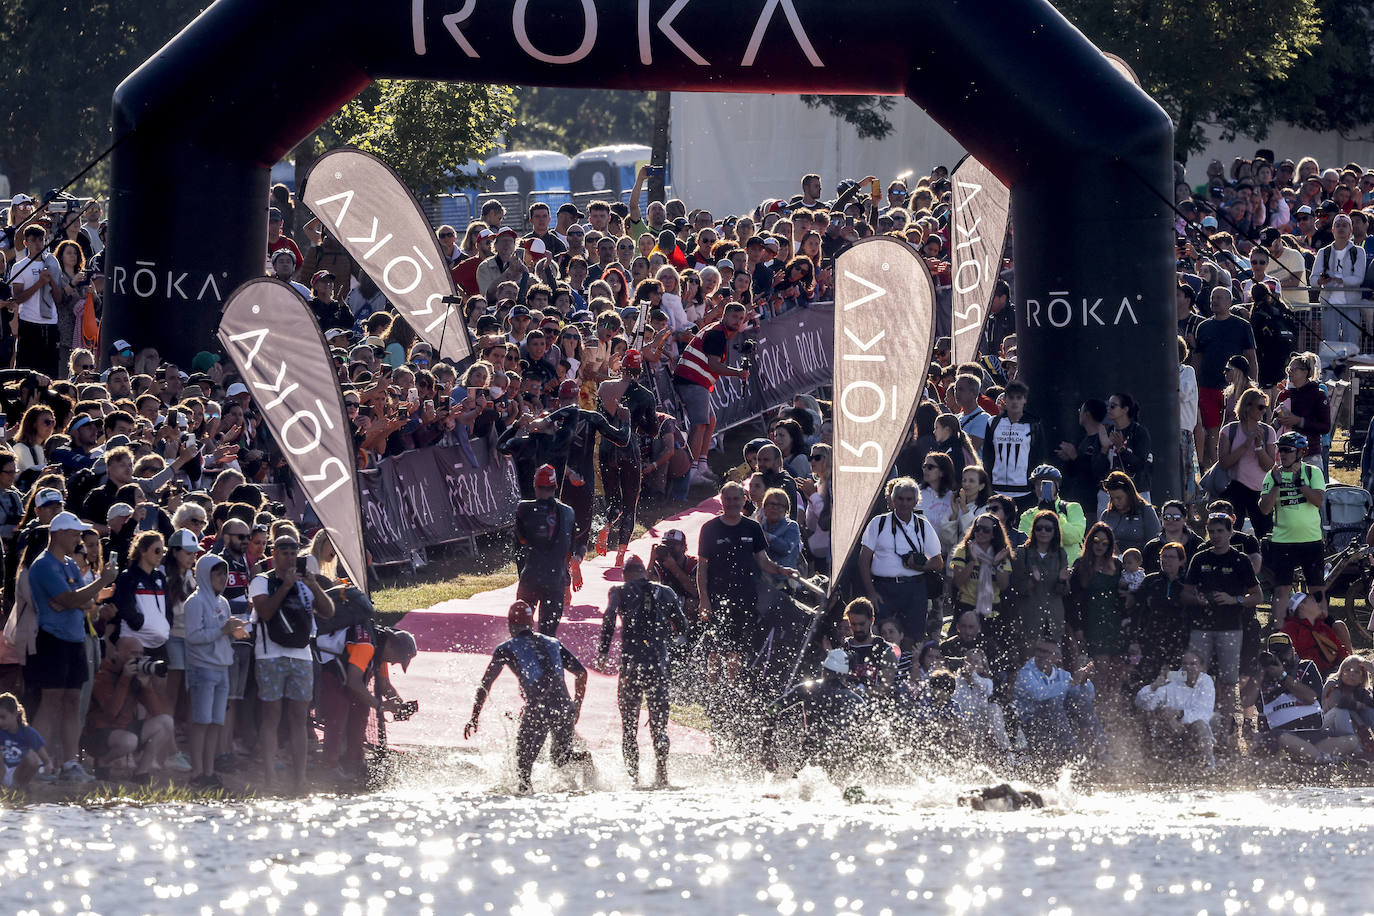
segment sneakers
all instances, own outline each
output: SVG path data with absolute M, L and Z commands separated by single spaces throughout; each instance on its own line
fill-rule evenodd
M 701 461 L 693 467 L 692 472 L 697 482 L 712 484 L 718 483 L 718 478 L 710 470 L 705 461 Z
M 70 763 L 63 766 L 61 772 L 57 777 L 58 783 L 71 784 L 88 784 L 96 781 L 96 777 L 89 773 L 78 763 Z
M 185 753 L 178 751 L 167 759 L 164 766 L 173 771 L 181 773 L 189 773 L 192 769 L 192 765 Z
M 52 784 L 56 782 L 58 777 L 56 772 L 50 767 L 45 766 L 34 776 L 35 781 L 47 784 Z

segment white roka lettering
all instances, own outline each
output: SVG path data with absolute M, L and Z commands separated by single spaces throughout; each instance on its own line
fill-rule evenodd
M 335 430 L 335 422 L 330 411 L 319 398 L 313 399 L 313 404 L 291 404 L 286 401 L 302 388 L 298 382 L 288 380 L 288 361 L 278 358 L 275 369 L 257 363 L 271 334 L 268 328 L 255 328 L 229 335 L 227 340 L 239 349 L 239 361 L 245 380 L 265 415 L 274 421 L 282 411 L 290 414 L 279 424 L 273 423 L 280 431 L 278 437 L 281 446 L 291 455 L 299 457 L 323 450 L 323 437 L 325 430 Z M 302 473 L 302 480 L 311 483 L 328 481 L 327 486 L 314 492 L 315 499 L 322 500 L 340 487 L 352 483 L 352 473 L 349 466 L 337 456 L 324 454 L 315 473 Z
M 837 407 L 844 419 L 853 424 L 870 424 L 886 416 L 897 421 L 899 393 L 895 385 L 887 390 L 869 379 L 853 379 L 844 383 L 839 393 Z M 861 460 L 872 454 L 872 463 L 839 463 L 836 471 L 868 474 L 881 473 L 887 464 L 882 446 L 876 441 L 866 440 L 856 445 L 842 437 L 837 441 L 843 455 Z M 843 337 L 853 346 L 840 354 L 840 363 L 886 363 L 888 356 L 882 352 L 870 352 L 886 338 L 886 330 L 880 329 L 868 340 L 861 339 L 852 329 L 845 327 Z M 865 294 L 842 305 L 842 311 L 846 313 L 878 301 L 887 294 L 886 289 L 846 269 L 843 276 L 869 290 Z
M 1025 301 L 1026 325 L 1030 327 L 1043 327 L 1064 328 L 1072 325 L 1080 327 L 1139 326 L 1139 320 L 1134 306 L 1143 300 L 1143 294 L 1121 297 L 1114 314 L 1104 314 L 1098 309 L 1111 309 L 1110 298 L 1106 296 L 1088 296 L 1076 297 L 1069 291 L 1049 291 L 1046 299 L 1027 297 Z
M 581 0 L 583 19 L 582 39 L 577 48 L 569 54 L 552 54 L 535 46 L 528 33 L 529 0 L 515 0 L 511 21 L 512 33 L 520 49 L 533 60 L 556 65 L 575 64 L 588 58 L 594 48 L 599 32 L 599 14 L 595 0 Z M 653 65 L 652 34 L 654 26 L 684 56 L 698 66 L 709 66 L 708 61 L 677 30 L 673 24 L 692 0 L 675 0 L 655 23 L 652 19 L 649 0 L 636 0 L 636 29 L 641 65 Z M 769 27 L 779 10 L 800 50 L 812 67 L 821 68 L 825 65 L 816 52 L 792 0 L 765 0 L 740 63 L 743 68 L 754 65 Z M 481 56 L 465 29 L 477 8 L 477 0 L 465 0 L 458 11 L 440 16 L 440 22 L 461 52 L 469 58 L 478 60 Z M 426 0 L 412 0 L 410 13 L 413 50 L 418 57 L 427 55 L 429 49 L 425 30 Z M 620 13 L 626 4 L 617 0 L 612 13 Z

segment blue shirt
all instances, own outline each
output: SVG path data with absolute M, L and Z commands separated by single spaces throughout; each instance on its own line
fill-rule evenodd
M 23 761 L 24 757 L 29 750 L 37 751 L 45 746 L 45 741 L 37 731 L 28 726 L 19 726 L 15 732 L 0 731 L 0 758 L 6 768 L 17 768 Z
M 84 610 L 80 608 L 61 610 L 53 608 L 50 603 L 54 597 L 80 588 L 82 584 L 79 569 L 73 560 L 60 561 L 46 549 L 34 562 L 29 571 L 29 584 L 35 606 L 38 612 L 39 629 L 65 641 L 83 643 L 85 637 Z

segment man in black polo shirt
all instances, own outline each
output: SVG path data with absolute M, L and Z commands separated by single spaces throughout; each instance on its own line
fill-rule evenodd
M 1207 521 L 1208 548 L 1195 555 L 1190 562 L 1184 580 L 1183 602 L 1194 609 L 1188 648 L 1198 653 L 1206 664 L 1210 664 L 1215 654 L 1217 666 L 1218 711 L 1222 719 L 1221 740 L 1233 733 L 1243 632 L 1262 596 L 1254 568 L 1249 558 L 1231 546 L 1233 520 L 1223 512 L 1209 514 Z

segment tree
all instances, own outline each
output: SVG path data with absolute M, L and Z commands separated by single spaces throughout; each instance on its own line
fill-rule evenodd
M 894 127 L 884 114 L 892 110 L 895 104 L 895 98 L 890 96 L 873 96 L 802 95 L 801 99 L 806 106 L 812 109 L 824 109 L 834 116 L 853 126 L 859 138 L 881 140 L 888 136 Z
M 1261 140 L 1275 114 L 1272 103 L 1273 91 L 1301 67 L 1308 66 L 1318 46 L 1321 17 L 1316 0 L 1056 0 L 1056 7 L 1102 50 L 1117 54 L 1132 66 L 1145 88 L 1173 118 L 1176 126 L 1175 155 L 1181 161 L 1205 145 L 1204 124 L 1218 125 L 1228 141 L 1240 133 Z
M 443 192 L 452 182 L 451 178 L 472 161 L 489 156 L 497 138 L 509 130 L 512 122 L 512 92 L 506 87 L 475 84 L 401 80 L 381 80 L 373 83 L 326 122 L 316 136 L 324 150 L 348 144 L 373 153 L 390 165 L 422 200 Z
M 1265 94 L 1275 119 L 1281 119 L 1303 128 L 1318 131 L 1336 131 L 1346 135 L 1374 124 L 1374 80 L 1370 79 L 1371 64 L 1374 60 L 1374 0 L 1316 0 L 1322 20 L 1319 43 L 1310 59 L 1299 64 L 1286 79 L 1272 82 Z
M 51 188 L 60 187 L 110 146 L 111 99 L 117 85 L 206 6 L 199 0 L 163 0 L 157 4 L 91 0 L 78 7 L 35 0 L 8 0 L 0 20 L 0 60 L 6 61 L 6 119 L 0 119 L 0 170 L 8 174 L 12 189 L 40 196 Z M 90 196 L 106 189 L 107 162 L 73 189 Z
M 588 148 L 616 143 L 634 143 L 651 145 L 654 121 L 653 103 L 654 94 L 650 92 L 622 90 L 585 90 L 525 86 L 515 90 L 514 121 L 507 135 L 508 149 L 551 149 L 571 156 Z

